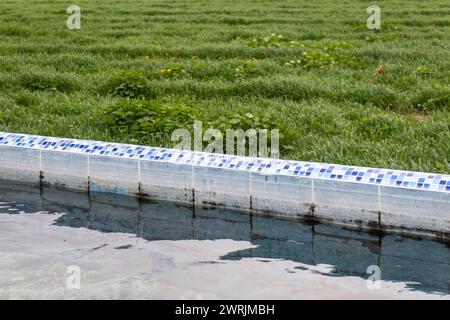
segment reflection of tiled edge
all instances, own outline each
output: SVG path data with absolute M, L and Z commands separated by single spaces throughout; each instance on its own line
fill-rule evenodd
M 350 166 L 309 162 L 247 157 L 180 150 L 124 144 L 59 138 L 0 132 L 0 147 L 5 146 L 51 151 L 58 151 L 89 155 L 132 159 L 183 164 L 205 167 L 228 169 L 266 174 L 272 174 L 297 177 L 306 177 L 318 179 L 393 187 L 450 193 L 450 175 L 436 174 L 385 169 Z

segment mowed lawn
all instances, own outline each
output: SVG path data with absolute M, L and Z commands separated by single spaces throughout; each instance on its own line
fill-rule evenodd
M 88 139 L 171 146 L 170 133 L 176 127 L 191 127 L 193 118 L 202 120 L 205 126 L 218 126 L 222 122 L 235 127 L 242 123 L 247 128 L 261 125 L 282 129 L 282 157 L 290 159 L 450 173 L 450 4 L 448 0 L 423 1 L 397 0 L 376 2 L 381 8 L 381 32 L 369 31 L 366 26 L 368 1 L 299 1 L 232 1 L 216 0 L 198 1 L 182 0 L 161 1 L 139 0 L 117 1 L 1 0 L 0 5 L 0 131 L 6 131 Z M 81 30 L 68 30 L 66 8 L 72 4 L 80 5 L 82 15 Z

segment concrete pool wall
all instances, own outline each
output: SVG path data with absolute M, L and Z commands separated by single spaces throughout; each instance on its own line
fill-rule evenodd
M 91 192 L 108 192 L 133 195 L 145 198 L 180 202 L 203 206 L 211 205 L 250 211 L 257 213 L 296 218 L 305 218 L 357 227 L 381 230 L 405 230 L 409 232 L 431 233 L 450 239 L 450 175 L 295 161 L 247 157 L 113 143 L 59 138 L 9 133 L 0 133 L 0 180 L 16 181 L 40 185 L 52 185 Z

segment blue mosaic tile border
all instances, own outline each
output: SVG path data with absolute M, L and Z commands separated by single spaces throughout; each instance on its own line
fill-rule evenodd
M 405 171 L 319 163 L 262 158 L 255 158 L 172 149 L 95 141 L 70 139 L 0 132 L 0 146 L 20 147 L 41 150 L 68 152 L 90 155 L 137 159 L 147 161 L 157 161 L 191 165 L 244 171 L 257 173 L 282 175 L 358 183 L 423 190 L 446 192 L 450 193 L 450 175 Z

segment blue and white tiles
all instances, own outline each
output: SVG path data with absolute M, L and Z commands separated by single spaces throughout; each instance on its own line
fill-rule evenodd
M 148 161 L 164 162 L 222 169 L 244 171 L 263 174 L 289 176 L 303 178 L 309 178 L 374 185 L 411 189 L 435 191 L 450 193 L 450 175 L 415 172 L 397 170 L 361 167 L 276 159 L 241 157 L 232 155 L 216 154 L 179 150 L 114 143 L 39 136 L 9 133 L 0 133 L 0 147 L 5 146 L 41 150 L 66 152 L 96 156 L 115 157 Z

